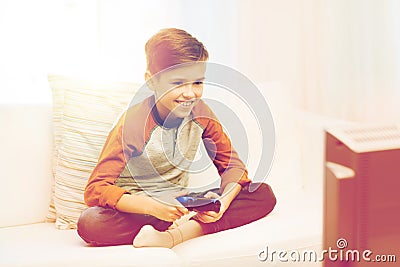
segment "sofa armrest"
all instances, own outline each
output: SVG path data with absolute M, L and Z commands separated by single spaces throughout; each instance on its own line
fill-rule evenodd
M 4 129 L 0 133 L 0 146 L 2 153 L 0 153 L 0 162 L 2 189 L 0 196 L 0 202 L 2 205 L 2 214 L 0 222 L 0 227 L 19 225 L 44 221 L 48 210 L 51 195 L 52 173 L 52 109 L 51 104 L 13 104 L 11 105 L 0 105 L 0 123 Z

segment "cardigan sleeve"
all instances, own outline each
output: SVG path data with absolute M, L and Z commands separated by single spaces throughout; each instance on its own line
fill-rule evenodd
M 123 194 L 128 193 L 126 190 L 116 185 L 116 180 L 125 167 L 127 160 L 126 155 L 128 155 L 127 151 L 124 151 L 122 140 L 122 135 L 124 116 L 122 116 L 114 128 L 110 131 L 102 151 L 100 154 L 98 162 L 90 176 L 84 193 L 84 197 L 85 201 L 88 206 L 99 206 L 115 208 L 117 203 Z
M 241 160 L 233 147 L 229 138 L 223 130 L 222 126 L 214 114 L 213 118 L 209 118 L 203 133 L 203 142 L 209 155 L 217 169 L 221 179 L 220 190 L 222 193 L 228 183 L 234 182 L 239 183 L 242 187 L 252 181 L 248 177 L 248 172 L 245 165 Z

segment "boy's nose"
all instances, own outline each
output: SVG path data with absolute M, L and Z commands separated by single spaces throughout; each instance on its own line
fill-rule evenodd
M 196 96 L 194 89 L 192 84 L 188 84 L 184 86 L 184 89 L 182 95 L 186 98 L 195 98 Z

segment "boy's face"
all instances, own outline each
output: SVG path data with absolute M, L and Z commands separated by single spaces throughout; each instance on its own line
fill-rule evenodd
M 193 107 L 197 104 L 201 97 L 203 92 L 203 84 L 206 68 L 206 63 L 203 62 L 187 65 L 162 72 L 156 77 L 151 78 L 150 87 L 154 90 L 156 99 L 156 107 L 161 119 L 171 121 L 185 117 L 189 115 Z M 146 78 L 149 78 L 150 74 L 146 74 Z

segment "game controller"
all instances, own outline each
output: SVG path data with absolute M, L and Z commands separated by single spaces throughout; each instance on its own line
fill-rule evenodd
M 201 211 L 199 212 L 208 211 L 213 211 L 218 213 L 220 209 L 221 205 L 220 200 L 216 199 L 201 197 L 180 196 L 176 198 L 181 204 L 189 210 L 192 211 Z

